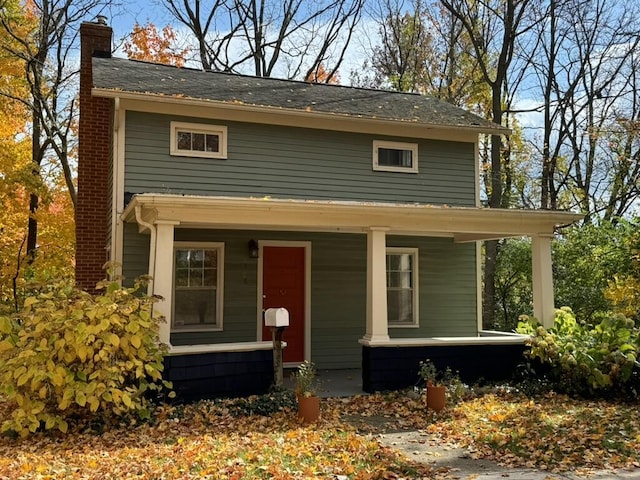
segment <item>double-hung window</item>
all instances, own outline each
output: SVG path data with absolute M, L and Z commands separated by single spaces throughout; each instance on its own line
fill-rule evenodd
M 399 172 L 418 173 L 418 145 L 414 143 L 406 143 L 382 141 L 373 141 L 373 170 Z
M 227 157 L 227 127 L 217 125 L 199 124 L 179 122 L 171 122 L 170 155 L 226 159 Z
M 414 327 L 418 325 L 418 248 L 401 248 L 389 247 L 386 251 L 387 297 L 388 325 L 392 327 Z
M 176 242 L 174 249 L 174 282 L 172 327 L 173 331 L 189 331 L 218 330 L 222 329 L 224 263 L 224 243 L 188 243 Z

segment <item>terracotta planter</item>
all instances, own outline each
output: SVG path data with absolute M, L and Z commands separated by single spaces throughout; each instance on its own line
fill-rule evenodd
M 446 386 L 439 386 L 427 385 L 427 408 L 434 410 L 435 412 L 439 412 L 445 408 L 446 402 Z
M 298 417 L 304 426 L 315 422 L 318 420 L 320 412 L 320 397 L 316 396 L 304 397 L 306 396 L 298 396 Z

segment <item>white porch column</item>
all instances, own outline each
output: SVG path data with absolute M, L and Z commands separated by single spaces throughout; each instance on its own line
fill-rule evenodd
M 532 237 L 532 272 L 534 316 L 540 321 L 545 328 L 553 327 L 555 312 L 553 285 L 551 246 L 552 235 L 536 235 Z
M 153 294 L 164 298 L 156 303 L 154 308 L 165 317 L 166 321 L 160 323 L 159 334 L 159 341 L 170 346 L 171 313 L 173 286 L 173 258 L 174 226 L 179 222 L 169 221 L 155 221 L 156 232 L 155 245 L 150 246 L 151 250 L 150 255 L 155 256 L 150 259 L 150 265 L 153 259 L 154 271 L 150 272 L 153 277 Z
M 384 342 L 389 342 L 388 327 L 386 271 L 386 234 L 387 228 L 371 227 L 367 233 L 367 263 L 366 308 L 366 332 L 363 339 L 369 343 Z

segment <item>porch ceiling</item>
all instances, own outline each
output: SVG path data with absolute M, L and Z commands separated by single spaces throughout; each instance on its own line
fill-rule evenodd
M 141 231 L 149 230 L 145 225 L 150 223 L 171 222 L 181 227 L 255 229 L 300 231 L 362 233 L 373 227 L 387 229 L 389 234 L 416 235 L 453 237 L 456 242 L 463 242 L 521 236 L 552 235 L 555 227 L 573 223 L 581 219 L 582 215 L 569 212 L 438 206 L 419 204 L 394 204 L 386 203 L 279 199 L 202 196 L 189 196 L 166 194 L 139 194 L 134 196 L 123 212 L 122 219 L 126 222 L 137 222 Z

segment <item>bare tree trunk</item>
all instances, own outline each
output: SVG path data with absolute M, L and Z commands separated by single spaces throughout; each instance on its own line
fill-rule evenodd
M 540 205 L 542 209 L 551 209 L 550 191 L 552 190 L 551 186 L 552 170 L 550 154 L 551 130 L 552 123 L 551 118 L 551 97 L 555 80 L 556 42 L 556 13 L 555 0 L 550 0 L 549 30 L 550 34 L 548 53 L 549 58 L 548 71 L 544 88 L 544 127 L 542 153 L 541 194 L 541 203 Z
M 464 0 L 441 0 L 441 4 L 454 16 L 459 19 L 472 40 L 477 61 L 482 71 L 484 80 L 491 87 L 491 120 L 497 124 L 502 124 L 504 111 L 508 109 L 509 99 L 503 98 L 503 92 L 509 91 L 509 69 L 512 64 L 517 38 L 529 29 L 525 21 L 525 14 L 529 8 L 530 0 L 507 0 L 503 1 L 481 0 L 472 4 Z M 495 276 L 498 244 L 494 241 L 485 242 L 485 254 L 483 301 L 483 325 L 493 325 L 495 308 Z M 503 195 L 503 141 L 501 136 L 496 135 L 491 138 L 491 190 L 489 194 L 489 208 L 504 208 Z M 498 52 L 497 60 L 493 54 L 492 47 Z M 515 92 L 516 88 L 512 86 L 511 93 Z M 500 39 L 494 43 L 494 38 Z
M 37 253 L 38 220 L 36 216 L 39 205 L 39 197 L 37 193 L 32 191 L 29 196 L 29 214 L 27 230 L 27 237 L 26 252 L 27 264 L 32 264 L 36 257 Z M 40 140 L 41 133 L 40 122 L 37 112 L 32 111 L 32 168 L 31 166 L 32 175 L 37 178 L 35 184 L 39 184 L 40 176 L 41 149 Z
M 20 304 L 18 292 L 18 279 L 20 276 L 21 268 L 23 259 L 22 258 L 22 251 L 26 241 L 27 237 L 23 235 L 22 241 L 18 250 L 16 254 L 16 268 L 14 274 L 12 278 L 12 290 L 14 305 L 15 312 L 18 312 L 20 308 Z

